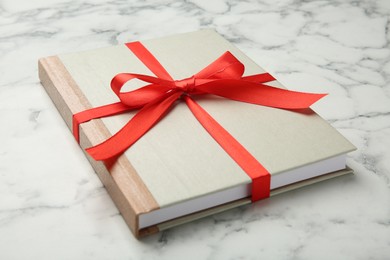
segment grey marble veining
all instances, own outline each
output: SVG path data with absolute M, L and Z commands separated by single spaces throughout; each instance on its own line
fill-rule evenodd
M 0 259 L 7 259 L 390 259 L 390 39 L 389 26 L 390 4 L 389 0 L 375 1 L 200 1 L 96 1 L 0 0 Z M 356 170 L 356 175 L 333 180 L 181 226 L 139 241 L 133 237 L 58 113 L 41 86 L 37 74 L 37 61 L 39 57 L 106 46 L 141 39 L 145 39 L 196 30 L 202 28 L 214 28 L 291 89 L 312 92 L 327 92 L 328 96 L 312 107 L 359 148 L 348 156 L 348 164 Z

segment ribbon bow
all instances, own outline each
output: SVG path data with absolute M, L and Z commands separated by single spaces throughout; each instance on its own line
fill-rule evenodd
M 325 95 L 297 92 L 273 87 L 263 84 L 275 80 L 271 75 L 267 73 L 243 76 L 245 68 L 243 64 L 229 52 L 225 53 L 209 65 L 191 77 L 180 80 L 174 80 L 153 55 L 139 42 L 125 44 L 157 77 L 131 73 L 122 73 L 115 76 L 111 82 L 111 88 L 118 97 L 120 102 L 86 110 L 73 115 L 73 130 L 76 140 L 79 140 L 79 124 L 93 119 L 122 113 L 132 110 L 139 109 L 135 116 L 120 130 L 110 138 L 100 144 L 85 150 L 96 160 L 106 160 L 121 154 L 138 140 L 162 118 L 177 100 L 183 99 L 196 118 L 209 133 L 252 179 L 252 201 L 269 196 L 270 182 L 270 176 L 267 170 L 233 137 L 201 107 L 192 98 L 193 96 L 211 94 L 233 100 L 282 109 L 303 109 L 308 107 Z M 123 85 L 134 78 L 149 83 L 145 86 L 128 92 L 121 92 Z

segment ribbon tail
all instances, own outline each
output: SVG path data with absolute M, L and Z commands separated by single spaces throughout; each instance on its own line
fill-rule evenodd
M 120 102 L 116 103 L 115 103 L 98 107 L 82 111 L 73 115 L 72 123 L 73 125 L 73 134 L 75 138 L 78 143 L 80 142 L 79 131 L 79 125 L 85 122 L 87 122 L 93 119 L 101 118 L 118 114 L 131 110 L 135 109 L 137 107 L 131 107 L 124 104 Z
M 216 95 L 227 98 L 232 100 L 266 106 L 285 109 L 302 109 L 309 108 L 314 103 L 326 95 L 327 94 L 319 94 L 300 92 L 283 89 L 247 81 L 229 79 L 221 80 L 214 82 L 206 83 L 197 87 L 197 90 L 207 93 Z
M 109 139 L 95 146 L 85 149 L 95 160 L 106 160 L 121 154 L 130 147 L 147 132 L 161 119 L 176 100 L 180 97 L 181 93 L 177 92 L 173 93 L 170 93 L 158 100 L 143 107 L 125 126 Z
M 197 119 L 206 130 L 219 144 L 230 156 L 248 175 L 252 180 L 252 200 L 253 202 L 270 196 L 270 175 L 268 171 L 231 135 L 201 107 L 193 100 L 186 95 L 185 100 L 187 105 Z
M 248 81 L 254 82 L 257 83 L 264 83 L 276 80 L 271 74 L 267 73 L 261 73 L 263 74 L 258 74 L 247 76 L 242 77 L 243 80 Z

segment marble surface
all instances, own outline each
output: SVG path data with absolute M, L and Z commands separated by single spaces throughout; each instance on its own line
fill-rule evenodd
M 189 0 L 185 1 L 134 1 L 0 0 L 0 259 L 291 259 L 390 259 L 390 39 L 389 26 L 390 4 L 389 0 L 375 1 L 270 1 Z M 275 76 L 290 89 L 314 92 L 328 92 L 328 96 L 312 107 L 357 146 L 358 150 L 349 155 L 348 163 L 356 172 L 355 176 L 344 177 L 213 216 L 160 233 L 138 241 L 132 235 L 39 82 L 37 72 L 37 61 L 39 57 L 106 46 L 139 39 L 144 39 L 197 30 L 201 28 L 214 28 Z

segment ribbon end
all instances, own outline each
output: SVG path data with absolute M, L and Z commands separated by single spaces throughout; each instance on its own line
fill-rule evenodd
M 284 103 L 280 105 L 269 105 L 272 107 L 295 110 L 295 111 L 307 109 L 315 103 L 329 94 L 323 94 L 312 93 L 298 92 L 292 91 L 286 90 L 288 91 L 284 93 L 290 93 L 291 95 L 286 95 L 284 101 Z M 295 97 L 291 96 L 292 95 L 296 96 Z
M 319 100 L 328 95 L 328 93 L 321 93 L 317 94 L 309 94 L 312 96 L 312 100 L 310 100 L 311 103 L 307 106 L 310 106 L 315 103 Z
M 72 121 L 72 125 L 73 123 L 72 130 L 74 137 L 79 145 L 80 141 L 79 132 L 79 127 L 80 123 L 76 115 L 78 114 L 74 115 L 73 114 Z
M 252 179 L 252 194 L 251 198 L 252 202 L 255 202 L 260 200 L 265 199 L 270 197 L 270 188 L 271 178 L 270 174 L 264 174 L 266 175 L 261 175 L 257 177 Z

